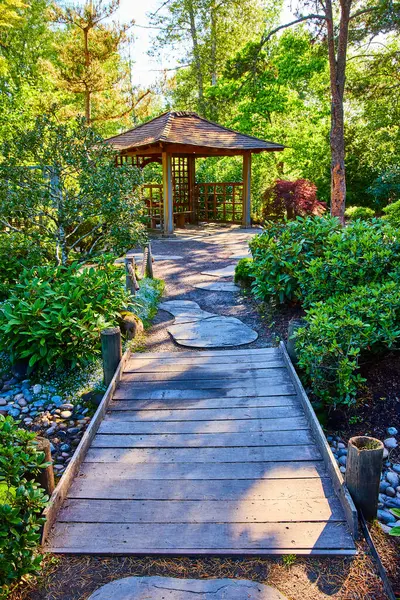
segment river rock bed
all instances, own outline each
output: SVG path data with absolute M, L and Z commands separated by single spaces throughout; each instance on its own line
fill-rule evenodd
M 388 427 L 386 431 L 387 436 L 383 441 L 385 447 L 383 455 L 383 464 L 379 493 L 378 513 L 377 517 L 383 531 L 389 533 L 391 528 L 395 526 L 400 526 L 400 521 L 391 511 L 392 508 L 400 509 L 400 464 L 390 460 L 390 454 L 398 445 L 398 430 L 394 427 Z M 337 436 L 328 435 L 327 439 L 342 474 L 344 475 L 346 471 L 347 455 L 347 444 L 341 437 Z
M 92 393 L 72 394 L 65 391 L 61 386 L 49 381 L 42 383 L 33 383 L 28 379 L 21 379 L 11 375 L 7 375 L 0 378 L 0 414 L 12 416 L 16 420 L 20 422 L 20 427 L 46 438 L 50 441 L 55 476 L 61 476 L 70 461 L 75 450 L 96 408 L 95 401 L 101 394 Z

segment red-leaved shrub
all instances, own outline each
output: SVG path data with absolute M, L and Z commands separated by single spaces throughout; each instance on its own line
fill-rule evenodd
M 322 202 L 317 199 L 317 189 L 314 183 L 305 179 L 299 179 L 295 181 L 276 180 L 274 184 L 265 190 L 263 194 L 263 219 L 288 217 L 286 218 L 291 219 L 299 216 L 314 215 L 320 215 L 324 213 L 326 209 L 326 203 Z

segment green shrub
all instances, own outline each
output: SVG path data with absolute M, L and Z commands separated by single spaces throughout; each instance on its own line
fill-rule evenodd
M 254 237 L 250 244 L 254 262 L 253 274 L 255 278 L 253 289 L 256 296 L 263 300 L 272 298 L 281 303 L 292 300 L 297 299 L 299 294 L 299 277 L 307 267 L 309 261 L 323 254 L 327 238 L 332 233 L 341 229 L 340 223 L 337 219 L 329 217 L 299 217 L 293 221 L 282 223 L 267 223 L 262 234 Z
M 68 267 L 44 267 L 25 270 L 6 301 L 0 307 L 0 350 L 10 352 L 13 359 L 29 358 L 29 365 L 50 366 L 74 365 L 85 363 L 93 359 L 99 352 L 101 329 L 116 323 L 119 313 L 128 306 L 129 298 L 124 288 L 124 271 L 106 258 L 98 263 L 97 267 L 81 267 L 76 263 Z
M 349 220 L 369 220 L 375 217 L 375 211 L 368 207 L 353 206 L 345 209 L 345 217 Z
M 360 356 L 365 352 L 375 351 L 391 347 L 400 339 L 400 289 L 396 280 L 379 284 L 373 284 L 353 288 L 348 294 L 337 295 L 316 304 L 306 314 L 307 327 L 299 329 L 296 334 L 296 348 L 299 358 L 299 366 L 303 369 L 315 392 L 326 403 L 336 404 L 341 402 L 349 404 L 354 401 L 358 387 L 363 380 L 358 372 Z
M 253 267 L 253 259 L 249 258 L 243 258 L 239 260 L 239 261 L 235 269 L 235 273 L 234 278 L 235 283 L 240 283 L 249 288 L 254 280 L 254 277 L 252 273 Z
M 48 499 L 44 492 L 31 478 L 47 465 L 44 462 L 44 453 L 38 451 L 34 443 L 35 435 L 19 428 L 11 417 L 0 416 L 0 570 L 0 599 L 6 598 L 11 585 L 24 575 L 35 572 L 39 569 L 41 557 L 37 550 L 40 540 L 40 529 L 43 522 L 41 515 Z
M 351 290 L 355 286 L 364 285 L 380 282 L 393 277 L 397 279 L 400 262 L 400 239 L 396 230 L 380 219 L 375 219 L 369 222 L 356 221 L 352 222 L 345 228 L 329 233 L 326 239 L 325 247 L 319 257 L 310 260 L 306 268 L 301 271 L 299 278 L 302 299 L 304 305 L 308 306 L 314 302 L 331 298 L 334 294 L 341 294 Z
M 45 264 L 48 260 L 50 254 L 49 251 L 41 247 L 36 239 L 17 232 L 5 233 L 0 233 L 0 271 L 1 275 L 0 290 L 0 299 L 7 298 L 9 291 L 9 287 L 13 285 L 18 279 L 24 269 Z
M 399 200 L 383 208 L 383 212 L 386 214 L 383 217 L 383 219 L 389 222 L 393 226 L 400 229 L 400 200 Z

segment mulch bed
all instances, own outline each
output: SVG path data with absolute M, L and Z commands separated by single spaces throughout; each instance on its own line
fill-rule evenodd
M 160 576 L 184 578 L 219 578 L 248 579 L 276 587 L 291 600 L 322 600 L 327 597 L 337 600 L 386 600 L 381 581 L 370 558 L 366 552 L 366 545 L 360 542 L 358 555 L 354 558 L 301 558 L 289 557 L 289 559 L 274 558 L 190 558 L 118 557 L 107 558 L 83 556 L 79 557 L 62 556 L 56 559 L 48 557 L 45 562 L 44 572 L 39 580 L 24 585 L 20 590 L 16 590 L 10 600 L 87 600 L 92 593 L 101 586 L 116 579 L 131 576 Z

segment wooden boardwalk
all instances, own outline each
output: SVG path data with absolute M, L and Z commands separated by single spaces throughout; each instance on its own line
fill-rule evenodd
M 354 530 L 354 509 L 307 400 L 283 347 L 277 348 L 148 354 L 135 354 L 127 361 L 120 383 L 67 495 L 45 549 L 56 553 L 190 555 L 311 554 L 354 555 L 355 545 L 349 529 Z

